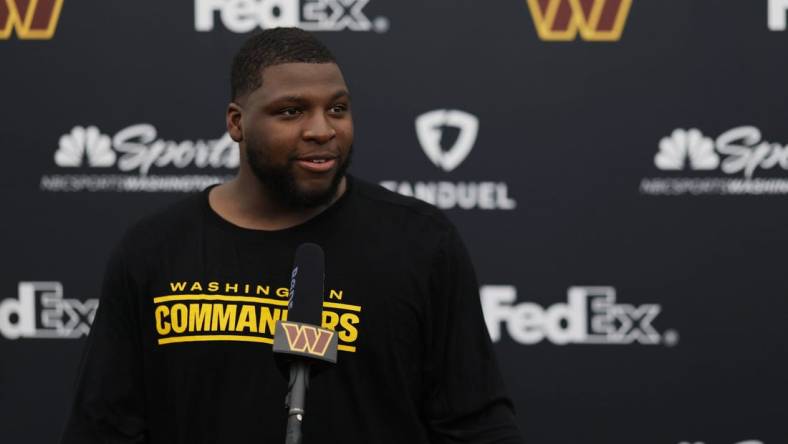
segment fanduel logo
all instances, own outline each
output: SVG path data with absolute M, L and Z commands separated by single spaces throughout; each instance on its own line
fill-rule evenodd
M 50 338 L 73 339 L 87 335 L 94 319 L 98 304 L 98 299 L 89 299 L 84 301 L 63 298 L 63 288 L 60 282 L 38 282 L 19 282 L 18 287 L 18 299 L 11 298 L 0 301 L 0 335 L 8 339 L 31 338 Z
M 215 16 L 217 12 L 221 23 L 232 32 L 241 33 L 250 32 L 256 28 L 297 27 L 310 31 L 367 31 L 386 32 L 390 26 L 387 18 L 380 16 L 371 21 L 363 11 L 369 0 L 195 0 L 195 30 L 204 32 L 213 31 L 215 24 Z
M 435 166 L 448 173 L 457 168 L 469 155 L 475 144 L 479 128 L 479 121 L 477 117 L 464 111 L 440 109 L 427 112 L 417 117 L 415 121 L 415 126 L 417 138 L 426 156 Z M 444 209 L 461 208 L 459 209 L 508 210 L 516 209 L 516 202 L 508 196 L 508 184 L 501 182 L 481 182 L 417 181 L 413 182 L 388 180 L 380 182 L 383 187 L 401 194 L 418 198 Z M 441 144 L 449 127 L 458 130 L 458 136 L 451 147 L 444 149 Z
M 235 143 L 226 132 L 220 139 L 176 142 L 159 138 L 156 128 L 149 124 L 143 123 L 130 126 L 119 131 L 112 137 L 103 133 L 95 126 L 75 126 L 70 133 L 61 136 L 54 158 L 55 165 L 65 170 L 87 169 L 92 172 L 98 169 L 103 172 L 124 174 L 84 174 L 46 175 L 42 177 L 40 186 L 43 191 L 198 191 L 213 183 L 224 181 L 227 176 L 207 175 L 153 175 L 154 169 L 167 168 L 183 170 L 206 169 L 220 171 L 237 168 L 239 163 L 239 151 Z
M 788 13 L 788 0 L 768 0 L 768 28 L 772 31 L 784 31 L 787 29 L 786 22 L 786 16 Z
M 538 343 L 546 339 L 556 345 L 577 344 L 633 344 L 655 345 L 659 344 L 676 345 L 679 336 L 674 330 L 660 334 L 652 324 L 661 312 L 661 306 L 657 304 L 644 304 L 639 306 L 616 303 L 615 288 L 606 286 L 594 287 L 577 286 L 568 288 L 568 303 L 558 303 L 546 308 L 531 302 L 516 303 L 517 293 L 514 286 L 483 286 L 480 290 L 482 305 L 488 330 L 494 343 L 501 339 L 503 326 L 510 337 L 516 342 L 529 345 Z
M 582 40 L 591 41 L 616 41 L 621 39 L 631 5 L 633 0 L 527 0 L 539 39 L 547 41 L 570 41 L 575 40 L 578 32 Z
M 478 132 L 479 123 L 478 118 L 466 112 L 455 110 L 435 110 L 417 117 L 415 125 L 418 139 L 427 157 L 438 167 L 447 172 L 454 170 L 457 166 L 463 162 L 474 146 Z M 444 152 L 441 147 L 441 142 L 444 126 L 451 126 L 459 129 L 459 135 L 453 146 Z
M 706 136 L 698 129 L 677 129 L 669 136 L 662 139 L 659 144 L 659 149 L 654 158 L 654 165 L 661 171 L 703 171 L 707 177 L 710 172 L 719 171 L 727 175 L 740 175 L 739 178 L 720 177 L 682 178 L 654 178 L 644 179 L 641 183 L 641 193 L 649 194 L 788 194 L 788 180 L 781 178 L 753 179 L 757 171 L 775 169 L 788 170 L 788 146 L 763 140 L 761 131 L 753 126 L 740 126 L 724 132 L 714 140 Z
M 9 39 L 14 28 L 19 39 L 51 39 L 56 29 L 64 0 L 0 0 L 0 39 Z

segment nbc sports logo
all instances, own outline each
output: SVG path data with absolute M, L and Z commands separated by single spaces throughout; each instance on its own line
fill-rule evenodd
M 0 39 L 9 39 L 13 29 L 19 39 L 51 39 L 54 34 L 62 7 L 63 0 L 0 0 Z
M 670 172 L 670 176 L 645 178 L 641 180 L 640 193 L 652 195 L 714 194 L 725 195 L 788 195 L 788 179 L 784 176 L 788 168 L 788 144 L 765 140 L 760 129 L 754 126 L 747 125 L 733 128 L 722 133 L 714 139 L 705 135 L 697 128 L 675 130 L 668 136 L 660 140 L 657 153 L 653 156 L 653 163 L 661 171 Z M 685 177 L 686 171 L 704 172 L 694 177 Z
M 541 40 L 550 41 L 571 41 L 576 39 L 578 32 L 583 40 L 590 41 L 615 41 L 620 40 L 633 0 L 526 0 L 536 28 L 537 33 Z

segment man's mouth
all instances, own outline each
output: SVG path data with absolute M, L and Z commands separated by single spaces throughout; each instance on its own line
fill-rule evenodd
M 298 157 L 296 163 L 302 168 L 313 173 L 323 173 L 333 169 L 337 162 L 337 157 L 328 155 L 310 155 Z

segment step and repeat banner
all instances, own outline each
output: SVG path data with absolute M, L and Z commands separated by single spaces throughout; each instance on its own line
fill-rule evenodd
M 788 0 L 418 0 L 208 0 L 150 1 L 0 0 L 1 172 L 3 203 L 0 286 L 0 443 L 56 443 L 68 413 L 78 361 L 98 304 L 100 279 L 110 250 L 134 221 L 208 185 L 232 177 L 239 162 L 237 147 L 224 130 L 231 58 L 244 39 L 258 29 L 295 25 L 314 32 L 335 52 L 353 94 L 356 137 L 353 173 L 397 192 L 426 200 L 445 210 L 461 231 L 477 268 L 484 314 L 528 443 L 778 444 L 788 442 L 788 289 L 785 230 L 788 210 Z

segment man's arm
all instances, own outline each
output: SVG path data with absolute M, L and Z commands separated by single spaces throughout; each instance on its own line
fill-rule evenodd
M 121 247 L 116 250 L 109 261 L 105 275 L 100 302 L 85 348 L 78 374 L 75 399 L 62 441 L 63 444 L 107 443 L 147 443 L 147 431 L 145 417 L 145 392 L 143 383 L 140 334 L 136 297 L 138 293 L 127 269 L 127 260 Z
M 506 393 L 483 317 L 479 295 L 479 288 L 469 256 L 456 231 L 453 227 L 446 235 L 433 267 L 431 281 L 430 320 L 428 333 L 426 379 L 429 388 L 425 408 L 434 443 L 523 443 L 516 425 L 512 403 Z

